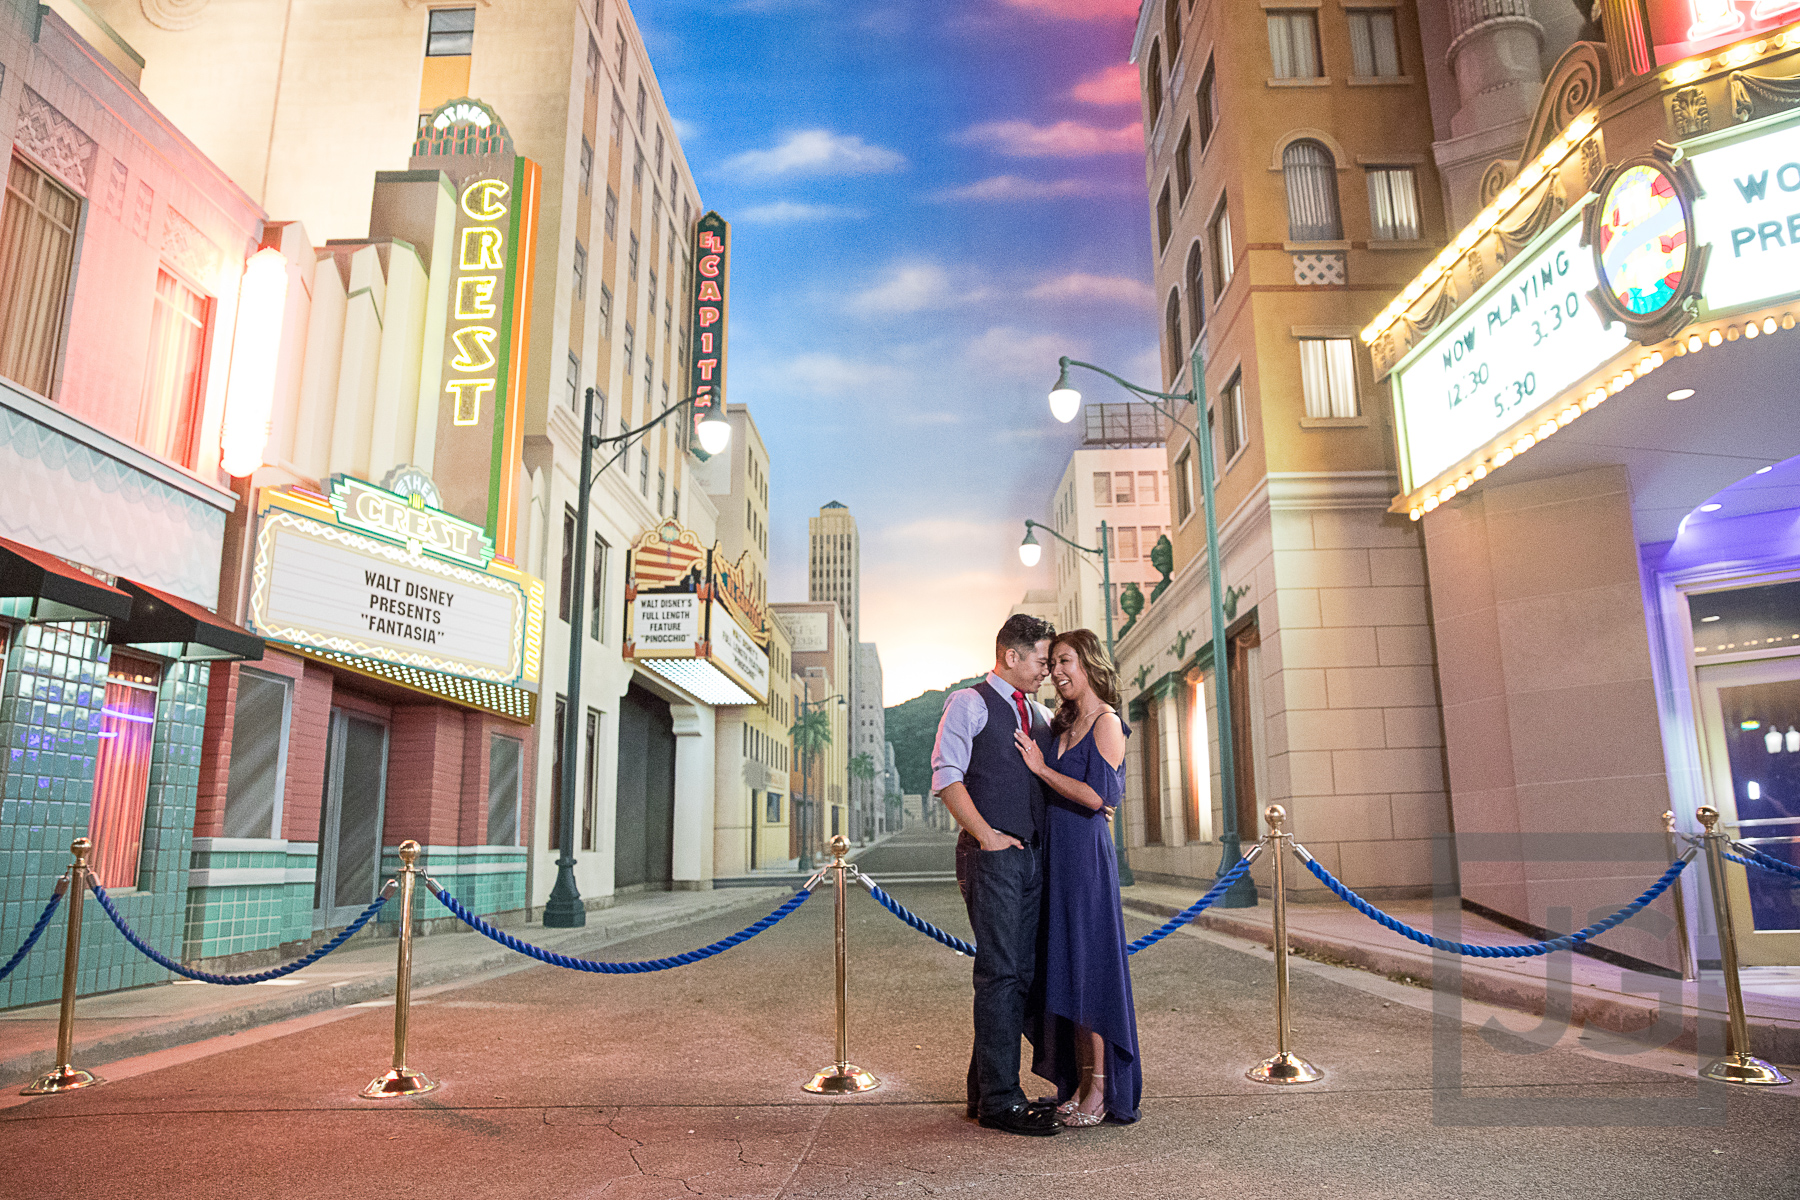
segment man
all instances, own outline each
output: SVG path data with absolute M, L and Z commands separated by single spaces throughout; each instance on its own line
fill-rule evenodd
M 1030 1104 L 1019 1084 L 1020 1041 L 1025 1025 L 1027 995 L 1035 973 L 1042 876 L 1043 793 L 1013 740 L 1021 728 L 1048 754 L 1051 742 L 1049 713 L 1031 698 L 1047 675 L 1052 626 L 1040 618 L 1015 613 L 997 634 L 995 668 L 973 687 L 955 691 L 946 702 L 934 750 L 932 787 L 961 828 L 956 851 L 957 876 L 978 947 L 974 965 L 974 1042 L 968 1077 L 968 1111 L 982 1126 L 1028 1136 L 1048 1136 L 1060 1131 L 1052 1108 Z

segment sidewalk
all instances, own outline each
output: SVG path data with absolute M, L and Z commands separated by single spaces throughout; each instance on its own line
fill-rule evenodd
M 1466 999 L 1539 1015 L 1545 1014 L 1551 958 L 1569 960 L 1570 1022 L 1624 1034 L 1640 1033 L 1655 1024 L 1665 1002 L 1678 1007 L 1682 1029 L 1669 1046 L 1694 1051 L 1699 1021 L 1709 1022 L 1708 1044 L 1722 1046 L 1726 1004 L 1720 973 L 1704 972 L 1700 982 L 1649 978 L 1580 954 L 1516 959 L 1459 959 L 1461 993 Z M 1432 986 L 1435 952 L 1381 926 L 1335 899 L 1330 903 L 1288 904 L 1289 948 L 1298 955 L 1358 968 L 1423 987 Z M 1800 1063 L 1800 967 L 1745 967 L 1741 978 L 1753 1052 L 1771 1062 Z M 1267 946 L 1272 944 L 1273 909 L 1266 898 L 1255 908 L 1209 910 L 1192 923 L 1197 926 Z M 1159 922 L 1182 912 L 1198 895 L 1179 888 L 1143 883 L 1121 890 L 1126 913 Z M 1455 940 L 1480 945 L 1517 945 L 1532 939 L 1464 910 Z M 1382 909 L 1411 927 L 1435 934 L 1430 900 L 1384 901 Z
M 75 1010 L 73 1062 L 89 1066 L 174 1047 L 299 1016 L 356 1004 L 383 1005 L 395 990 L 397 941 L 388 937 L 355 940 L 310 967 L 278 981 L 225 987 L 186 980 L 78 999 Z M 746 925 L 793 893 L 788 887 L 760 887 L 715 891 L 652 892 L 588 914 L 585 928 L 553 929 L 509 921 L 503 928 L 544 948 L 589 957 L 605 946 L 741 909 Z M 417 989 L 487 973 L 503 973 L 536 965 L 534 960 L 467 930 L 414 939 L 412 982 Z M 54 1064 L 60 1006 L 51 1003 L 0 1012 L 0 1085 L 26 1082 Z M 419 898 L 429 903 L 431 897 L 420 887 Z M 109 926 L 99 936 L 119 936 Z

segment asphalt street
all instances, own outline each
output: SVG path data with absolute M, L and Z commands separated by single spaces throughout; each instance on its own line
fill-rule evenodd
M 851 1059 L 880 1077 L 880 1089 L 851 1099 L 812 1098 L 799 1085 L 833 1058 L 831 902 L 823 891 L 782 924 L 719 957 L 674 971 L 613 977 L 541 967 L 426 990 L 413 1007 L 410 1064 L 443 1082 L 438 1092 L 404 1101 L 359 1100 L 357 1090 L 388 1065 L 392 1009 L 357 1007 L 107 1066 L 107 1086 L 32 1100 L 0 1099 L 0 1195 L 111 1197 L 683 1197 L 917 1197 L 967 1193 L 990 1197 L 1682 1197 L 1787 1198 L 1800 1195 L 1800 1089 L 1728 1089 L 1565 1042 L 1533 1053 L 1468 1023 L 1446 1023 L 1434 1049 L 1430 993 L 1343 969 L 1295 971 L 1295 1048 L 1328 1070 L 1323 1082 L 1284 1090 L 1246 1081 L 1244 1070 L 1272 1051 L 1272 967 L 1267 953 L 1211 934 L 1177 934 L 1132 961 L 1147 1085 L 1142 1122 L 1029 1140 L 982 1129 L 961 1115 L 969 1038 L 969 963 L 902 924 L 859 893 L 849 897 Z M 650 958 L 712 941 L 760 915 L 748 909 L 606 949 L 607 958 Z M 876 877 L 944 869 L 949 843 L 942 835 L 902 835 L 859 860 Z M 954 884 L 894 884 L 893 893 L 931 921 L 969 935 Z M 1536 1019 L 1509 1014 L 1504 1023 L 1523 1031 Z

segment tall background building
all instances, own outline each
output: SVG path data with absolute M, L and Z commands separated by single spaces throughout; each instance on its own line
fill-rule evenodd
M 829 742 L 810 754 L 799 743 L 793 746 L 794 793 L 802 802 L 797 820 L 790 825 L 790 848 L 794 856 L 823 854 L 830 836 L 849 833 L 849 761 L 852 756 L 852 665 L 856 657 L 843 619 L 834 601 L 773 603 L 770 608 L 783 625 L 790 644 L 796 689 L 794 719 L 798 723 L 807 712 L 824 713 Z
M 1226 629 L 1211 628 L 1199 453 L 1183 427 L 1167 429 L 1173 583 L 1118 645 L 1134 738 L 1126 819 L 1138 877 L 1205 881 L 1217 869 L 1226 804 L 1246 842 L 1257 837 L 1265 804 L 1285 804 L 1316 855 L 1351 885 L 1393 895 L 1428 891 L 1433 841 L 1449 830 L 1433 652 L 1424 601 L 1423 545 L 1416 529 L 1386 512 L 1396 485 L 1386 396 L 1356 335 L 1391 294 L 1429 261 L 1445 238 L 1442 195 L 1433 161 L 1427 69 L 1413 6 L 1188 4 L 1150 0 L 1141 7 L 1132 55 L 1141 70 L 1151 253 L 1162 335 L 1162 391 L 1198 389 L 1203 403 L 1178 414 L 1213 440 Z M 1219 796 L 1214 671 L 1228 672 L 1236 769 L 1234 794 Z M 1190 378 L 1190 350 L 1205 346 L 1205 379 Z
M 853 644 L 860 643 L 859 606 L 860 574 L 860 538 L 855 520 L 847 507 L 834 500 L 822 507 L 818 516 L 809 519 L 809 600 L 836 602 Z
M 1129 583 L 1147 596 L 1160 575 L 1152 566 L 1152 553 L 1161 538 L 1170 533 L 1167 465 L 1162 439 L 1162 421 L 1146 405 L 1092 404 L 1085 406 L 1083 436 L 1051 498 L 1051 523 L 1056 531 L 1077 544 L 1098 549 L 1102 546 L 1101 523 L 1105 522 L 1108 559 L 1104 573 L 1097 555 L 1085 554 L 1060 541 L 1044 537 L 1055 583 L 1055 615 L 1050 618 L 1059 630 L 1088 627 L 1104 640 L 1108 633 L 1103 583 L 1110 572 L 1113 634 L 1121 634 L 1129 618 L 1120 604 Z
M 882 668 L 877 645 L 865 642 L 857 645 L 853 718 L 852 760 L 864 760 L 862 767 L 853 771 L 851 781 L 852 811 L 852 837 L 859 841 L 865 841 L 883 832 L 884 779 L 887 762 L 885 718 L 882 696 Z

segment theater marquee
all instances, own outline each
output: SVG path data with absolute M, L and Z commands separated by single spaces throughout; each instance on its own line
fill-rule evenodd
M 479 527 L 363 481 L 339 476 L 328 499 L 296 488 L 266 491 L 258 521 L 247 616 L 249 626 L 265 639 L 452 698 L 516 716 L 519 702 L 503 702 L 426 674 L 534 691 L 539 673 L 543 619 L 543 584 L 493 557 Z
M 670 518 L 644 534 L 629 553 L 626 598 L 631 621 L 622 654 L 713 706 L 762 704 L 769 692 L 767 619 L 749 589 L 742 567 L 728 564 L 717 550 L 710 550 L 678 522 Z

